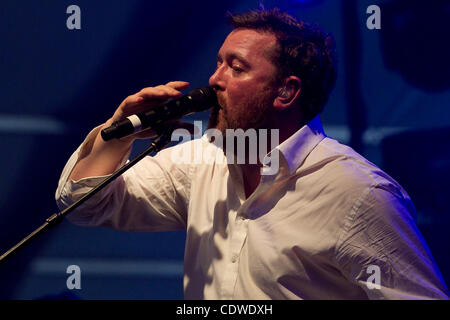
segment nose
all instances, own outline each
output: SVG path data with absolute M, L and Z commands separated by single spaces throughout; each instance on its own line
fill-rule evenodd
M 215 89 L 218 90 L 222 90 L 225 88 L 225 84 L 222 70 L 223 68 L 223 66 L 219 66 L 211 76 L 209 79 L 209 85 Z

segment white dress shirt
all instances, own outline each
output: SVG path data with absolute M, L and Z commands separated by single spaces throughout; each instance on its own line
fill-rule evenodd
M 263 175 L 257 188 L 247 200 L 245 195 L 241 169 L 236 165 L 227 164 L 226 160 L 209 163 L 174 163 L 171 152 L 182 155 L 196 147 L 211 148 L 207 136 L 160 151 L 155 157 L 146 157 L 102 191 L 67 217 L 74 223 L 84 226 L 105 226 L 120 230 L 152 232 L 187 229 L 185 252 L 184 292 L 187 299 L 447 299 L 448 290 L 414 221 L 415 209 L 408 195 L 396 181 L 350 148 L 326 136 L 323 131 L 320 119 L 318 116 L 277 147 L 280 152 L 280 169 L 276 175 Z M 57 204 L 62 209 L 81 197 L 106 177 L 92 177 L 73 182 L 67 180 L 85 143 L 96 135 L 98 129 L 94 129 L 69 160 L 62 173 L 56 193 Z M 225 157 L 221 148 L 216 148 L 218 158 Z

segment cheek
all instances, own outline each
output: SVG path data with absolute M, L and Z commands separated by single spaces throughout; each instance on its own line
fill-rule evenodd
M 246 101 L 252 99 L 252 93 L 256 92 L 252 85 L 247 81 L 235 81 L 231 86 L 231 84 L 227 87 L 228 97 L 228 101 L 231 106 L 234 105 L 242 104 Z
M 243 93 L 242 90 L 243 86 L 238 83 L 235 82 L 227 87 L 228 94 L 230 98 L 239 98 L 241 97 Z

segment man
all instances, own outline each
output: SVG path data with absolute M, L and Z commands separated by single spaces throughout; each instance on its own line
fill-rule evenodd
M 185 298 L 192 299 L 433 299 L 446 299 L 447 288 L 413 220 L 414 207 L 405 191 L 390 177 L 351 149 L 325 136 L 318 115 L 325 104 L 336 79 L 333 42 L 330 36 L 278 10 L 260 10 L 230 16 L 231 23 L 235 28 L 225 40 L 217 55 L 217 69 L 210 79 L 210 85 L 216 90 L 220 107 L 212 110 L 209 126 L 226 135 L 228 129 L 276 129 L 281 143 L 261 161 L 240 163 L 217 160 L 237 151 L 217 148 L 218 158 L 213 163 L 175 162 L 171 154 L 183 155 L 192 149 L 204 150 L 212 145 L 207 136 L 162 151 L 153 158 L 147 157 L 72 214 L 70 220 L 80 225 L 100 225 L 127 231 L 150 231 L 187 230 L 184 284 Z M 143 90 L 126 98 L 107 122 L 91 132 L 69 161 L 63 171 L 56 194 L 58 205 L 63 208 L 79 198 L 125 162 L 135 139 L 152 136 L 148 131 L 115 141 L 104 142 L 99 133 L 100 129 L 120 119 L 181 95 L 180 91 L 189 85 L 185 82 L 177 81 Z M 264 169 L 271 165 L 266 159 L 275 152 L 279 153 L 278 171 L 265 174 Z M 258 131 L 258 143 L 269 138 Z

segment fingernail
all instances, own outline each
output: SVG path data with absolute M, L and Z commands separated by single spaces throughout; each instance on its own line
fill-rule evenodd
M 142 97 L 138 97 L 136 100 L 136 102 L 140 102 L 144 100 L 144 98 Z

